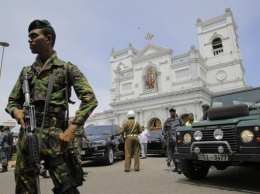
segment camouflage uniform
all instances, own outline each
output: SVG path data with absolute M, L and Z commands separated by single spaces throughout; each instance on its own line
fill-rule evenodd
M 168 143 L 168 159 L 174 161 L 175 165 L 175 166 L 179 165 L 180 161 L 179 159 L 174 159 L 174 153 L 177 152 L 176 141 L 176 128 L 179 126 L 184 126 L 184 125 L 183 121 L 179 118 L 175 116 L 176 117 L 171 117 L 166 120 L 163 125 L 163 133 L 165 134 L 169 134 L 167 141 Z
M 66 92 L 65 79 L 64 62 L 56 56 L 56 51 L 49 59 L 50 63 L 42 68 L 38 68 L 39 64 L 38 56 L 32 66 L 25 67 L 21 73 L 10 95 L 6 109 L 7 112 L 12 115 L 12 111 L 15 109 L 22 109 L 24 101 L 25 101 L 22 89 L 22 77 L 24 71 L 28 73 L 30 89 L 31 104 L 35 106 L 36 114 L 36 123 L 37 127 L 35 131 L 38 138 L 42 122 L 44 107 L 48 84 L 52 70 L 54 68 L 57 70 L 54 78 L 54 83 L 51 97 L 50 98 L 49 107 L 47 108 L 46 117 L 41 137 L 42 137 L 40 155 L 40 160 L 44 161 L 55 186 L 53 190 L 54 193 L 67 193 L 68 188 L 72 188 L 69 178 L 66 164 L 64 163 L 62 155 L 58 154 L 59 134 L 63 132 L 66 108 L 66 99 L 65 90 Z M 73 86 L 75 93 L 81 101 L 79 109 L 75 114 L 72 124 L 75 124 L 79 126 L 83 125 L 98 103 L 93 91 L 83 73 L 73 64 L 69 63 L 68 68 L 68 76 L 69 88 Z M 24 142 L 24 131 L 20 128 L 19 138 L 17 146 L 17 157 L 15 169 L 16 191 L 17 194 L 26 193 L 36 193 L 34 169 L 30 168 L 27 148 Z
M 2 172 L 3 172 L 7 171 L 8 163 L 9 160 L 11 156 L 12 150 L 12 144 L 11 146 L 8 142 L 8 137 L 10 132 L 11 133 L 10 131 L 5 131 L 1 134 L 0 143 L 1 148 L 2 146 L 1 156 L 2 168 Z
M 75 154 L 76 154 L 79 161 L 80 163 L 81 161 L 81 152 L 83 139 L 82 139 L 84 136 L 84 127 L 82 126 L 80 127 L 79 127 L 76 133 L 75 137 L 73 141 L 73 149 Z
M 131 157 L 133 154 L 134 158 L 134 169 L 135 171 L 139 171 L 140 161 L 140 151 L 138 135 L 139 134 L 142 132 L 141 129 L 139 122 L 137 122 L 137 120 L 135 125 L 135 119 L 133 119 L 129 118 L 122 126 L 121 131 L 120 133 L 122 134 L 126 133 L 125 144 L 125 170 L 126 172 L 130 171 L 131 163 Z M 134 126 L 134 130 L 133 128 Z M 130 133 L 131 131 L 131 135 Z

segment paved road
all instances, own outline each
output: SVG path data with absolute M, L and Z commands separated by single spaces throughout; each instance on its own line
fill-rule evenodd
M 192 181 L 181 175 L 171 172 L 172 167 L 167 167 L 166 165 L 165 158 L 161 157 L 151 157 L 153 156 L 141 160 L 141 167 L 139 172 L 132 171 L 126 174 L 123 169 L 124 161 L 120 160 L 116 160 L 112 166 L 103 166 L 99 164 L 88 162 L 84 164 L 84 170 L 89 172 L 86 178 L 86 181 L 83 186 L 78 188 L 82 194 L 86 193 L 89 194 L 157 194 L 206 194 L 240 194 L 244 193 L 253 194 L 260 193 L 260 172 L 250 168 L 236 167 L 231 167 L 223 171 L 218 171 L 214 169 L 211 169 L 206 179 L 202 181 Z M 14 187 L 15 185 L 13 175 L 13 170 L 11 169 L 6 173 L 0 174 L 0 194 L 10 194 L 14 193 Z M 42 194 L 51 194 L 51 188 L 53 187 L 51 179 L 45 179 L 41 178 L 41 186 Z

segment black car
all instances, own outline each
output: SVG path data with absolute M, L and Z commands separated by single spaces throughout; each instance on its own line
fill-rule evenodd
M 90 147 L 88 144 L 87 145 L 85 140 L 83 140 L 82 150 L 81 153 L 81 157 L 83 161 L 90 160 L 100 161 L 106 163 L 104 164 L 112 165 L 114 161 L 114 157 L 119 157 L 124 158 L 125 153 L 124 152 L 124 140 L 122 136 L 120 134 L 120 127 L 116 125 L 101 125 L 99 126 L 91 126 L 87 127 L 84 129 L 90 142 Z
M 165 140 L 163 135 L 162 134 L 162 130 L 157 130 L 155 131 L 150 131 L 149 134 L 150 132 L 151 143 L 148 142 L 147 149 L 147 154 L 157 154 L 164 155 L 165 157 L 166 153 L 166 140 Z

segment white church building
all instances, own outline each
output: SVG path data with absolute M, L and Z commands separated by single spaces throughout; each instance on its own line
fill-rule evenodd
M 85 126 L 94 125 L 104 125 L 115 124 L 121 126 L 127 118 L 126 113 L 130 110 L 134 110 L 136 114 L 136 119 L 144 126 L 151 130 L 157 130 L 161 129 L 163 123 L 169 116 L 169 109 L 172 108 L 176 109 L 176 113 L 185 121 L 188 113 L 194 113 L 195 120 L 199 120 L 202 116 L 201 104 L 210 103 L 212 95 L 229 91 L 240 90 L 247 87 L 245 80 L 245 70 L 242 63 L 236 24 L 231 11 L 228 7 L 224 14 L 205 21 L 198 19 L 196 24 L 199 42 L 199 50 L 192 45 L 188 51 L 180 55 L 173 55 L 173 50 L 152 43 L 153 34 L 148 33 L 146 37 L 148 43 L 140 52 L 129 43 L 128 47 L 117 51 L 111 50 L 111 73 L 110 103 L 111 109 L 97 114 L 86 121 Z

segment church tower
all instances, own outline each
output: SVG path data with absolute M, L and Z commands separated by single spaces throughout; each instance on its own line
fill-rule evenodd
M 231 10 L 227 8 L 224 14 L 206 21 L 203 21 L 199 18 L 196 25 L 197 27 L 199 42 L 200 52 L 205 60 L 207 79 L 208 88 L 213 92 L 225 91 L 232 89 L 240 89 L 246 87 L 245 78 L 245 70 L 243 66 L 240 52 L 239 43 L 239 38 L 237 34 L 237 26 L 233 17 Z

